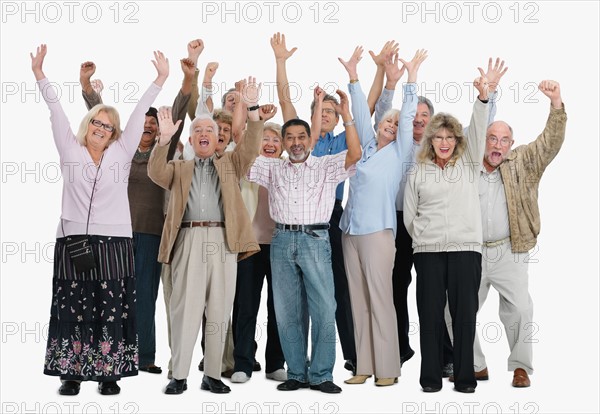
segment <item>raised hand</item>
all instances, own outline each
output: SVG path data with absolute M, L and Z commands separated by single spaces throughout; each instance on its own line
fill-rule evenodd
M 94 63 L 90 61 L 86 61 L 81 64 L 80 69 L 80 81 L 85 80 L 89 82 L 96 70 L 96 66 Z
M 420 49 L 416 51 L 416 52 L 412 60 L 407 62 L 402 59 L 398 59 L 403 63 L 406 68 L 408 72 L 408 77 L 407 82 L 412 83 L 416 82 L 418 70 L 423 61 L 428 57 L 426 49 Z
M 47 52 L 47 44 L 42 44 L 37 47 L 35 56 L 30 52 L 31 62 L 31 67 L 36 79 L 36 80 L 40 80 L 46 77 L 43 72 L 43 62 Z
M 337 113 L 341 115 L 350 113 L 350 109 L 349 100 L 347 94 L 341 90 L 337 89 L 336 93 L 339 97 L 339 104 L 335 105 L 335 109 Z
M 209 62 L 206 66 L 204 74 L 204 78 L 203 81 L 206 82 L 211 82 L 219 66 L 219 62 Z
M 256 78 L 249 76 L 246 82 L 245 80 L 241 92 L 241 97 L 244 103 L 249 107 L 256 106 L 258 102 L 260 93 L 260 88 L 261 84 L 256 84 Z
M 484 76 L 488 79 L 489 87 L 489 91 L 492 92 L 496 91 L 498 85 L 502 77 L 507 71 L 509 67 L 504 67 L 505 62 L 500 60 L 500 58 L 496 58 L 495 64 L 492 67 L 492 59 L 490 56 L 488 63 L 488 69 Z M 483 69 L 478 67 L 479 72 L 483 74 Z
M 185 58 L 180 60 L 181 68 L 185 76 L 189 77 L 193 77 L 195 73 L 196 66 L 193 60 L 189 58 Z
M 541 92 L 549 98 L 550 98 L 552 106 L 556 109 L 560 109 L 562 106 L 562 99 L 560 90 L 560 86 L 558 82 L 551 80 L 544 80 L 540 82 L 538 87 Z
M 399 59 L 398 54 L 390 51 L 386 57 L 385 65 L 384 65 L 387 82 L 386 84 L 386 88 L 391 90 L 395 89 L 395 86 L 399 80 L 403 76 L 405 69 L 406 69 L 404 65 L 400 68 L 399 65 Z
M 482 70 L 480 68 L 480 72 L 481 76 L 475 79 L 473 83 L 475 87 L 479 93 L 479 99 L 483 101 L 487 100 L 488 98 L 489 83 Z
M 167 145 L 170 141 L 172 137 L 178 129 L 182 121 L 178 120 L 174 125 L 172 118 L 172 111 L 171 107 L 165 106 L 161 106 L 158 111 L 159 129 L 159 145 L 162 146 Z
M 260 119 L 261 119 L 266 122 L 267 121 L 273 118 L 277 112 L 277 108 L 278 107 L 273 104 L 264 104 L 266 105 L 261 105 L 259 108 L 259 113 Z
M 202 40 L 200 39 L 194 39 L 187 44 L 188 58 L 192 60 L 193 61 L 196 66 L 200 55 L 204 49 L 204 44 Z
M 296 52 L 297 48 L 296 46 L 290 50 L 287 49 L 286 44 L 285 35 L 278 32 L 273 35 L 270 41 L 273 50 L 275 55 L 276 60 L 286 60 Z
M 99 79 L 95 79 L 90 81 L 91 86 L 94 92 L 98 94 L 100 96 L 104 88 L 102 81 Z
M 361 46 L 357 46 L 348 61 L 344 61 L 342 58 L 338 57 L 338 61 L 343 65 L 348 73 L 350 80 L 358 80 L 357 70 L 357 66 L 358 62 L 362 59 L 363 47 Z
M 314 90 L 313 92 L 315 105 L 315 108 L 322 106 L 323 101 L 326 94 L 324 90 L 319 86 L 317 85 Z M 315 113 L 317 112 L 316 109 L 315 109 Z
M 385 43 L 381 50 L 379 54 L 377 55 L 371 50 L 368 51 L 371 57 L 377 66 L 384 67 L 386 60 L 386 56 L 390 53 L 394 54 L 398 53 L 399 49 L 399 44 L 393 40 L 390 40 Z
M 155 67 L 157 71 L 157 77 L 155 81 L 157 85 L 162 87 L 169 75 L 169 62 L 162 52 L 158 51 L 154 51 L 155 60 L 152 60 L 152 62 Z

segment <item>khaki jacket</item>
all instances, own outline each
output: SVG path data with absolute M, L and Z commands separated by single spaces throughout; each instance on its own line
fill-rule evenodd
M 260 251 L 259 246 L 254 236 L 251 222 L 241 196 L 240 187 L 240 179 L 245 175 L 257 156 L 263 131 L 263 121 L 248 121 L 248 126 L 244 137 L 232 152 L 227 152 L 219 159 L 215 158 L 214 163 L 220 182 L 225 222 L 226 240 L 229 250 L 238 254 L 238 261 Z M 148 166 L 148 175 L 158 185 L 171 191 L 159 251 L 158 262 L 169 263 L 172 257 L 173 251 L 187 203 L 193 177 L 195 160 L 174 160 L 167 162 L 168 145 L 162 146 L 156 145 L 151 154 Z
M 513 253 L 527 252 L 535 246 L 540 229 L 540 217 L 538 203 L 538 190 L 541 177 L 546 168 L 558 153 L 564 141 L 567 117 L 564 106 L 560 109 L 552 108 L 544 130 L 537 139 L 529 144 L 520 146 L 511 151 L 506 160 L 499 166 L 503 181 L 508 209 L 510 234 Z

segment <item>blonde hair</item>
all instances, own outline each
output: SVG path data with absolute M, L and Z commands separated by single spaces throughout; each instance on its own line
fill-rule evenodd
M 89 110 L 82 120 L 76 136 L 77 141 L 83 146 L 87 146 L 87 138 L 86 138 L 89 125 L 94 118 L 101 112 L 105 112 L 114 128 L 115 128 L 107 144 L 107 147 L 120 138 L 121 134 L 119 114 L 115 108 L 104 104 L 98 104 Z
M 281 144 L 281 152 L 279 155 L 280 159 L 282 155 L 284 150 L 283 149 L 283 144 L 282 129 L 281 125 L 278 124 L 274 122 L 265 122 L 263 128 L 263 132 L 269 130 L 267 131 L 271 131 L 274 133 L 279 137 Z
M 416 157 L 418 162 L 424 162 L 428 160 L 435 161 L 435 151 L 433 147 L 432 140 L 438 131 L 442 129 L 445 129 L 456 138 L 456 143 L 450 162 L 454 162 L 462 156 L 466 148 L 466 141 L 463 134 L 463 129 L 461 123 L 453 116 L 447 113 L 438 113 L 432 117 L 430 121 L 427 125 L 424 134 L 424 138 L 421 144 L 421 149 Z

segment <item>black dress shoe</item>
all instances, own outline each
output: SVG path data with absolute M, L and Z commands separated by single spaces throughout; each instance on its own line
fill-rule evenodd
M 201 386 L 201 390 L 208 390 L 213 393 L 228 393 L 232 390 L 220 380 L 215 379 L 208 376 L 204 375 Z
M 144 367 L 139 367 L 139 371 L 148 372 L 148 373 L 157 374 L 161 374 L 162 372 L 162 368 L 154 365 L 149 365 Z
M 277 386 L 277 389 L 283 391 L 293 391 L 297 390 L 301 388 L 307 388 L 309 387 L 309 383 L 305 382 L 301 382 L 294 379 L 288 379 L 282 383 Z
M 80 390 L 80 384 L 78 381 L 68 380 L 63 380 L 61 385 L 59 389 L 59 394 L 62 395 L 78 395 Z
M 198 368 L 200 371 L 204 371 L 204 358 L 202 358 L 198 366 Z
M 334 394 L 339 393 L 343 390 L 338 386 L 336 385 L 331 381 L 326 381 L 316 385 L 312 384 L 310 386 L 311 391 L 312 390 L 317 390 L 325 393 Z
M 441 389 L 442 388 L 430 387 L 423 387 L 423 392 L 430 393 L 439 392 Z
M 353 376 L 357 375 L 356 374 L 356 361 L 349 359 L 345 361 L 344 367 L 346 370 L 351 371 Z
M 460 388 L 455 386 L 454 389 L 456 391 L 463 393 L 473 393 L 475 392 L 475 388 L 473 387 L 460 387 Z
M 187 380 L 185 379 L 180 380 L 174 379 L 172 379 L 167 386 L 165 390 L 165 394 L 182 394 L 186 389 L 187 391 Z
M 411 349 L 409 350 L 411 351 L 407 352 L 404 356 L 401 356 L 401 366 L 406 362 L 412 358 L 415 354 L 415 351 Z
M 120 393 L 120 388 L 117 384 L 116 381 L 108 381 L 104 382 L 99 382 L 98 387 L 99 390 L 102 395 L 116 395 Z
M 256 372 L 261 371 L 262 368 L 260 363 L 259 362 L 255 360 L 254 363 L 253 367 L 253 371 Z

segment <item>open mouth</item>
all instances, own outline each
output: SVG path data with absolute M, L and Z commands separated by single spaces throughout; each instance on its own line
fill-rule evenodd
M 205 139 L 200 139 L 199 141 L 199 145 L 202 147 L 207 147 L 209 144 L 209 140 Z
M 101 139 L 105 138 L 104 137 L 104 134 L 100 133 L 102 132 L 96 131 L 92 134 L 100 138 Z
M 395 135 L 395 131 L 391 128 L 385 128 L 385 131 L 391 135 Z
M 268 156 L 274 156 L 276 153 L 275 149 L 268 148 L 264 148 L 266 149 L 263 149 L 264 154 Z
M 154 132 L 149 130 L 145 130 L 144 129 L 143 134 L 147 134 L 150 135 Z
M 448 154 L 450 150 L 450 148 L 445 147 L 441 147 L 440 150 L 441 153 L 444 154 Z

